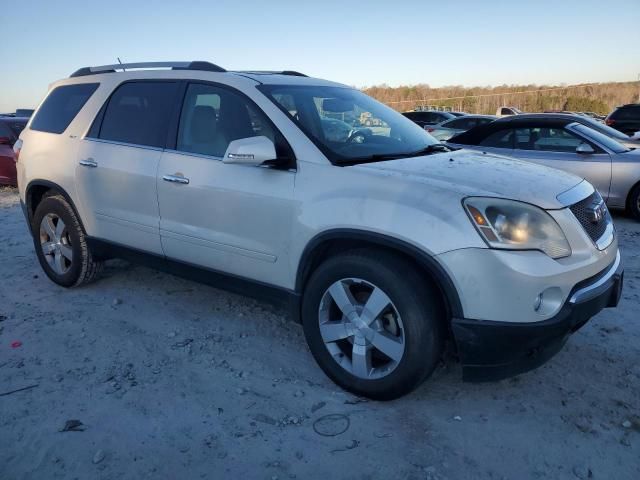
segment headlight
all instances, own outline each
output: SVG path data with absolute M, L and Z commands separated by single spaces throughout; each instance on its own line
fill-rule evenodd
M 539 250 L 545 253 L 550 257 L 556 259 L 571 255 L 571 248 L 562 230 L 552 217 L 542 209 L 526 203 L 512 200 L 484 197 L 469 197 L 462 202 L 472 222 L 480 234 L 491 248 L 518 250 Z

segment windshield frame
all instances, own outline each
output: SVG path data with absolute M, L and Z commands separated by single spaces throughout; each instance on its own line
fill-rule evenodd
M 620 143 L 616 140 L 584 124 L 577 122 L 567 125 L 574 131 L 596 143 L 600 146 L 616 154 L 626 153 L 630 151 L 627 147 Z
M 619 142 L 629 140 L 629 137 L 623 133 L 609 126 L 590 117 L 585 117 L 580 119 L 576 120 L 576 122 L 581 123 L 586 126 L 592 129 L 601 133 L 606 136 L 610 137 Z
M 330 85 L 302 85 L 280 84 L 261 84 L 255 86 L 258 90 L 293 122 L 296 126 L 325 156 L 332 165 L 344 166 L 381 161 L 387 161 L 419 155 L 414 152 L 425 150 L 432 145 L 444 145 L 420 127 L 397 111 L 369 96 L 357 89 L 348 86 Z M 384 109 L 389 111 L 399 121 L 418 132 L 424 134 L 425 142 L 423 146 L 412 151 L 403 152 L 375 154 L 358 157 L 351 157 L 341 155 L 312 134 L 304 124 L 292 116 L 288 110 L 271 94 L 279 89 L 294 90 L 315 89 L 341 89 L 356 92 L 367 97 L 372 101 L 377 103 Z

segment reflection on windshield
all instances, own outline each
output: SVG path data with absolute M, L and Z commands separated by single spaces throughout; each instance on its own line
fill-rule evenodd
M 301 129 L 323 152 L 333 163 L 344 163 L 399 158 L 412 155 L 416 152 L 432 152 L 427 147 L 439 143 L 421 128 L 397 112 L 355 89 L 338 87 L 308 86 L 284 86 L 260 85 L 260 90 L 293 119 Z
M 573 124 L 576 125 L 572 128 L 586 136 L 598 142 L 606 147 L 615 153 L 622 153 L 627 152 L 630 150 L 612 138 L 601 133 L 584 125 L 580 124 Z

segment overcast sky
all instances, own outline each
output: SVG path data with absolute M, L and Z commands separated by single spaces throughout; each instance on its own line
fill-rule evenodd
M 0 48 L 0 112 L 36 106 L 52 81 L 67 76 L 81 66 L 115 63 L 118 56 L 124 61 L 207 60 L 229 69 L 290 69 L 360 87 L 386 83 L 393 86 L 423 83 L 435 86 L 451 85 L 550 84 L 637 80 L 640 69 L 640 0 L 578 1 L 569 0 L 455 1 L 400 0 L 392 1 L 302 1 L 183 0 L 161 1 L 110 0 L 96 3 L 86 0 L 17 0 L 3 2 Z

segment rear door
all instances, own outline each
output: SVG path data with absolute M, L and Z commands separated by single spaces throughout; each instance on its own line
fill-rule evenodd
M 569 172 L 587 180 L 594 185 L 604 199 L 608 198 L 611 179 L 611 159 L 609 155 L 596 145 L 562 127 L 552 128 L 523 128 L 515 130 L 515 142 L 514 157 Z M 576 152 L 576 148 L 583 143 L 588 143 L 596 152 L 589 154 L 581 154 Z
M 221 161 L 230 142 L 237 139 L 263 135 L 273 140 L 278 150 L 289 147 L 282 136 L 253 102 L 242 94 L 226 86 L 195 82 L 188 85 L 184 98 L 176 138 L 175 150 L 167 150 L 162 155 L 158 171 L 157 185 L 160 210 L 160 231 L 163 249 L 168 258 L 275 285 L 286 286 L 290 277 L 287 253 L 290 249 L 292 219 L 294 210 L 293 195 L 295 170 L 225 163 Z
M 81 141 L 76 172 L 78 193 L 86 209 L 91 212 L 95 225 L 93 230 L 95 237 L 156 254 L 162 254 L 159 232 L 159 212 L 156 188 L 156 176 L 161 154 L 166 142 L 168 124 L 174 105 L 180 82 L 164 81 L 133 81 L 123 83 L 116 89 L 98 115 L 88 135 Z

